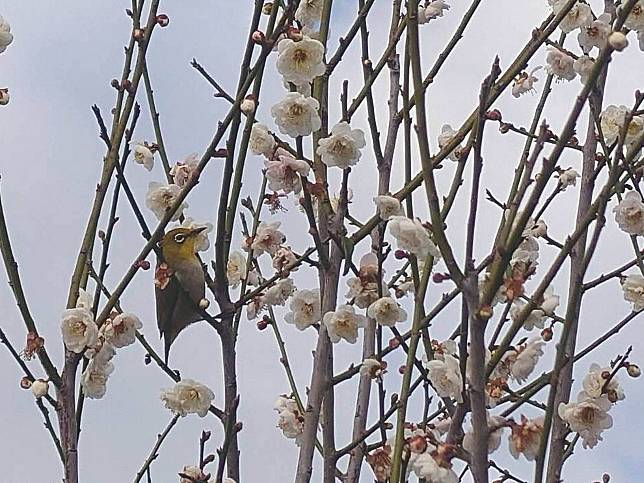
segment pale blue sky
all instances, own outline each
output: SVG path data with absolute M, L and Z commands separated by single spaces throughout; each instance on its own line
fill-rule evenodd
M 59 319 L 104 152 L 90 106 L 97 103 L 107 118 L 116 94 L 108 82 L 119 75 L 130 23 L 123 13 L 130 1 L 30 0 L 0 0 L 0 12 L 10 23 L 16 40 L 0 57 L 0 87 L 10 87 L 12 102 L 0 110 L 0 170 L 4 205 L 17 258 L 33 314 L 55 361 L 62 360 Z M 196 0 L 181 3 L 162 0 L 160 10 L 170 16 L 170 27 L 156 30 L 148 59 L 168 152 L 173 161 L 203 150 L 227 107 L 188 64 L 194 56 L 229 90 L 235 87 L 252 1 Z M 79 451 L 83 483 L 130 482 L 171 415 L 158 399 L 160 390 L 172 383 L 157 367 L 143 365 L 144 350 L 138 344 L 118 352 L 105 399 L 86 403 Z M 548 11 L 545 0 L 500 0 L 483 6 L 462 41 L 427 94 L 432 142 L 445 122 L 457 127 L 476 104 L 478 87 L 496 53 L 500 55 L 502 67 L 506 67 Z M 239 343 L 240 417 L 245 426 L 240 436 L 243 481 L 289 482 L 294 472 L 298 449 L 277 430 L 273 401 L 288 389 L 271 332 L 257 332 L 254 323 L 244 322 Z M 4 348 L 0 348 L 0 385 L 6 392 L 0 415 L 0 460 L 4 481 L 59 481 L 60 468 L 30 392 L 18 389 L 21 373 Z M 644 439 L 633 429 L 644 424 L 638 402 L 644 395 L 640 381 L 623 381 L 628 398 L 611 411 L 616 424 L 594 452 L 579 450 L 567 466 L 567 482 L 597 481 L 606 470 L 616 482 L 633 481 L 644 472 L 638 449 Z M 184 375 L 208 384 L 222 402 L 219 348 L 215 335 L 203 324 L 194 325 L 175 343 L 171 361 Z M 169 437 L 153 467 L 154 483 L 172 482 L 183 465 L 196 463 L 200 430 L 213 429 L 211 452 L 221 437 L 220 424 L 213 418 L 186 417 Z M 597 297 L 584 303 L 580 341 L 582 347 L 629 311 L 616 281 L 598 290 Z M 503 197 L 523 140 L 491 131 L 486 147 L 485 186 Z M 621 73 L 609 80 L 606 102 L 629 105 L 634 89 L 643 87 L 642 55 L 634 43 L 625 53 L 617 55 L 611 67 Z M 123 202 L 113 248 L 108 287 L 117 284 L 143 243 L 136 222 Z M 121 302 L 143 320 L 145 335 L 159 347 L 153 306 L 152 273 L 139 274 Z M 456 0 L 445 17 L 422 28 L 425 67 L 430 65 L 448 40 L 467 4 Z M 189 215 L 198 220 L 214 221 L 221 169 L 215 160 L 206 170 L 190 201 Z M 299 333 L 287 326 L 283 330 L 301 392 L 308 383 L 314 339 L 312 332 Z M 630 256 L 629 243 L 609 219 L 606 236 L 590 275 L 613 268 Z M 339 119 L 339 85 L 348 78 L 352 97 L 362 85 L 358 50 L 353 46 L 332 85 L 331 123 Z M 579 364 L 582 372 L 594 361 L 604 364 L 631 343 L 637 360 L 643 332 L 637 321 L 597 354 Z M 7 284 L 0 284 L 0 324 L 18 347 L 26 335 Z M 545 114 L 555 130 L 560 125 L 580 86 L 579 80 L 557 86 Z M 527 124 L 538 96 L 511 97 L 508 92 L 497 103 L 505 118 L 519 125 Z M 378 0 L 369 19 L 374 60 L 382 53 L 389 21 L 390 1 Z M 561 198 L 561 208 L 545 217 L 555 239 L 565 237 L 579 190 L 570 188 Z M 338 444 L 348 441 L 354 400 L 354 384 L 345 382 L 338 390 Z M 290 243 L 299 251 L 311 243 L 300 228 L 304 219 L 288 200 L 289 212 L 272 217 L 283 221 Z M 268 122 L 270 107 L 284 92 L 271 58 L 258 116 Z M 349 26 L 357 1 L 336 0 L 331 50 Z M 374 186 L 359 181 L 354 187 L 353 215 L 361 218 L 371 215 Z M 163 179 L 160 165 L 151 174 L 131 164 L 127 176 L 141 203 L 149 181 Z M 260 178 L 261 158 L 249 156 L 242 195 L 255 197 Z M 432 329 L 437 338 L 449 335 L 459 309 L 455 306 L 438 319 Z M 336 370 L 359 360 L 360 346 L 337 346 Z M 352 175 L 354 180 L 374 179 L 373 155 L 367 151 Z M 528 478 L 531 467 L 508 457 L 506 442 L 495 459 Z M 457 208 L 448 226 L 460 250 L 462 244 L 464 208 Z M 383 135 L 388 85 L 385 77 L 375 88 Z M 143 110 L 135 138 L 153 139 L 144 96 L 140 98 Z M 295 276 L 300 288 L 312 288 L 316 278 L 302 269 Z M 389 394 L 399 389 L 395 357 L 390 362 Z M 403 171 L 398 158 L 392 182 L 395 190 L 402 185 Z M 498 219 L 498 211 L 484 203 L 481 220 Z M 565 301 L 566 274 L 553 283 Z M 561 164 L 579 169 L 579 158 L 570 154 Z M 368 131 L 362 107 L 353 124 Z M 446 186 L 453 166 L 447 165 L 438 182 Z M 482 222 L 479 232 L 489 239 L 494 227 Z M 545 64 L 545 52 L 538 53 L 531 65 Z M 554 253 L 549 247 L 541 247 L 544 261 Z M 430 297 L 437 299 L 444 287 L 431 289 Z M 355 252 L 361 254 L 369 249 L 366 241 Z M 370 481 L 371 473 L 365 468 L 363 481 Z M 487 238 L 478 255 L 490 247 Z M 417 194 L 419 207 L 425 195 Z

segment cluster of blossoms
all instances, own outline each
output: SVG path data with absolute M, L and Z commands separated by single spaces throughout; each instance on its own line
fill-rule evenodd
M 557 409 L 559 417 L 566 422 L 572 431 L 578 433 L 581 438 L 584 448 L 593 448 L 602 439 L 602 432 L 612 427 L 613 422 L 612 417 L 608 413 L 613 404 L 625 398 L 623 390 L 615 374 L 616 370 L 610 367 L 603 368 L 596 364 L 592 364 L 582 383 L 583 390 L 578 394 L 576 402 L 561 403 Z
M 13 41 L 13 36 L 10 25 L 1 15 L 0 17 L 0 53 L 3 53 L 6 49 Z M 7 105 L 10 100 L 10 96 L 8 88 L 0 88 L 0 105 Z
M 111 316 L 98 329 L 92 310 L 92 297 L 81 288 L 75 308 L 65 310 L 62 316 L 61 328 L 64 344 L 68 351 L 78 354 L 83 353 L 89 362 L 81 377 L 81 384 L 84 396 L 94 399 L 100 399 L 105 395 L 107 388 L 107 381 L 114 368 L 112 361 L 117 348 L 121 348 L 134 344 L 136 337 L 136 331 L 142 328 L 142 322 L 134 314 L 113 312 Z
M 300 445 L 300 438 L 303 433 L 304 425 L 304 417 L 297 403 L 294 398 L 283 395 L 277 399 L 274 408 L 278 415 L 278 427 L 282 430 L 284 437 L 291 439 L 295 439 L 296 444 Z
M 178 382 L 171 388 L 163 390 L 160 397 L 164 403 L 166 408 L 183 417 L 193 413 L 201 417 L 205 417 L 209 410 L 214 398 L 214 393 L 206 386 L 191 379 L 183 379 Z
M 625 125 L 629 110 L 626 106 L 620 106 L 610 105 L 601 113 L 600 120 L 601 118 L 600 126 L 606 143 L 610 145 L 616 142 L 623 132 L 623 145 L 628 148 L 635 143 L 644 131 L 644 115 L 634 116 L 630 119 L 628 126 Z
M 450 9 L 450 5 L 443 0 L 433 0 L 426 2 L 426 7 L 418 6 L 418 24 L 424 24 L 432 20 L 443 16 L 444 12 L 445 11 Z

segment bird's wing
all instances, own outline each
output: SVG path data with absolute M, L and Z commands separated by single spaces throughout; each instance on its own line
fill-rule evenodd
M 175 309 L 180 292 L 180 285 L 174 277 L 171 277 L 168 284 L 162 289 L 155 287 L 156 309 L 158 327 L 161 336 L 163 336 L 171 326 Z

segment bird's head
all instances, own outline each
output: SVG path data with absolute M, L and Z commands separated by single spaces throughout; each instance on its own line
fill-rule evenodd
M 165 260 L 171 267 L 193 259 L 196 253 L 195 244 L 197 240 L 197 235 L 207 229 L 207 227 L 188 228 L 180 227 L 169 231 L 163 237 L 160 243 Z

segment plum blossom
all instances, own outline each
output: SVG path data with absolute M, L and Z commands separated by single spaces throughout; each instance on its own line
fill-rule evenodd
M 599 398 L 606 394 L 610 402 L 616 402 L 625 399 L 625 395 L 618 378 L 614 375 L 607 384 L 607 381 L 612 372 L 612 368 L 608 367 L 603 368 L 594 362 L 590 367 L 588 373 L 584 378 L 582 382 L 583 391 L 589 398 Z
M 379 285 L 378 260 L 376 255 L 372 253 L 368 253 L 361 258 L 358 276 L 348 279 L 347 283 L 349 290 L 346 297 L 354 300 L 355 305 L 361 308 L 367 308 L 380 297 L 378 289 Z M 388 292 L 386 286 L 380 282 L 382 293 Z
M 239 285 L 246 275 L 246 256 L 239 251 L 235 250 L 229 254 L 229 257 L 227 263 L 227 275 L 228 285 L 235 289 Z
M 521 415 L 521 423 L 510 422 L 512 431 L 509 440 L 509 446 L 510 452 L 516 460 L 522 453 L 528 461 L 534 461 L 538 453 L 540 445 L 541 437 L 544 427 L 544 417 L 542 416 L 530 420 L 523 415 Z
M 515 265 L 520 262 L 530 265 L 534 265 L 538 261 L 539 255 L 539 244 L 535 237 L 531 236 L 526 236 L 520 244 L 513 254 L 510 264 Z
M 498 416 L 490 416 L 488 413 L 487 418 L 488 429 L 490 430 L 488 438 L 488 454 L 492 454 L 494 452 L 500 447 L 504 429 L 506 425 L 505 418 Z M 474 440 L 473 442 L 474 432 L 471 428 L 464 436 L 462 444 L 464 449 L 471 453 L 473 452 L 474 448 Z
M 561 419 L 569 425 L 571 432 L 577 432 L 582 439 L 582 444 L 584 448 L 593 448 L 597 443 L 603 439 L 601 435 L 603 431 L 612 427 L 613 421 L 608 412 L 611 407 L 611 403 L 605 395 L 599 398 L 591 398 L 582 391 L 578 396 L 577 402 L 561 403 L 558 408 L 558 414 Z
M 9 103 L 10 99 L 9 89 L 7 88 L 0 88 L 0 105 L 6 105 Z
M 291 295 L 295 292 L 296 288 L 291 278 L 285 278 L 278 281 L 264 293 L 263 300 L 267 305 L 276 306 L 276 305 L 283 306 Z
M 285 438 L 294 439 L 298 446 L 300 443 L 299 439 L 303 432 L 304 428 L 304 418 L 298 407 L 297 403 L 292 397 L 280 396 L 276 402 L 274 408 L 278 413 L 278 426 L 282 431 Z
M 343 339 L 352 344 L 356 343 L 358 334 L 358 329 L 363 328 L 366 324 L 366 317 L 360 314 L 356 314 L 353 306 L 344 304 L 339 306 L 335 311 L 331 311 L 324 314 L 323 322 L 326 327 L 330 339 L 332 343 L 337 343 Z
M 588 82 L 590 74 L 595 64 L 595 59 L 594 59 L 587 55 L 583 55 L 576 59 L 573 64 L 573 68 L 575 72 L 579 75 L 583 84 L 585 84 Z
M 412 253 L 422 260 L 429 256 L 433 256 L 436 259 L 440 258 L 440 253 L 430 237 L 429 232 L 418 219 L 411 219 L 404 216 L 392 216 L 389 221 L 389 229 L 391 234 L 397 241 L 398 248 Z
M 377 208 L 380 218 L 385 221 L 388 221 L 391 217 L 404 215 L 401 204 L 399 200 L 391 196 L 387 195 L 380 195 L 373 198 L 373 200 Z
M 567 168 L 569 169 L 561 170 L 559 173 L 558 181 L 560 190 L 564 191 L 570 186 L 576 186 L 577 178 L 581 176 L 577 171 L 571 168 Z
M 91 399 L 101 399 L 106 393 L 107 385 L 107 381 L 114 368 L 112 362 L 100 363 L 98 359 L 91 359 L 81 377 L 81 385 L 83 393 L 85 396 Z
M 448 124 L 444 124 L 441 129 L 441 133 L 438 137 L 438 145 L 441 150 L 447 146 L 458 133 Z M 446 157 L 452 161 L 458 162 L 462 152 L 462 147 L 459 143 Z
M 277 250 L 273 256 L 272 265 L 274 269 L 281 273 L 283 272 L 286 273 L 295 271 L 299 270 L 297 266 L 293 266 L 297 261 L 297 257 L 290 247 L 286 246 L 282 246 Z M 293 268 L 287 268 L 291 266 Z
M 196 153 L 192 153 L 186 157 L 185 157 L 183 161 L 179 161 L 171 168 L 169 173 L 172 177 L 174 182 L 177 186 L 182 187 L 186 185 L 196 171 L 199 163 L 198 155 Z
M 76 307 L 64 311 L 62 315 L 61 329 L 64 343 L 67 349 L 78 354 L 82 353 L 86 347 L 93 345 L 97 338 L 98 334 L 98 327 L 95 322 L 91 309 L 91 298 L 85 291 L 81 289 L 77 301 Z
M 175 184 L 167 184 L 156 182 L 150 182 L 146 198 L 146 206 L 153 212 L 156 217 L 160 220 L 164 217 L 169 209 L 173 206 L 179 195 L 181 188 Z M 188 205 L 185 201 L 181 203 L 173 214 L 170 221 L 177 221 L 183 213 L 183 209 L 187 209 Z
M 295 14 L 295 19 L 303 25 L 308 27 L 312 27 L 320 22 L 324 4 L 324 0 L 301 0 Z
M 587 54 L 591 51 L 594 46 L 600 49 L 607 43 L 608 36 L 611 32 L 611 15 L 606 13 L 601 15 L 588 26 L 581 27 L 581 31 L 578 35 L 578 41 L 584 53 Z
M 543 347 L 545 344 L 541 338 L 536 338 L 509 351 L 504 356 L 503 362 L 509 366 L 509 373 L 517 382 L 522 383 L 530 376 L 543 353 Z
M 345 169 L 356 164 L 359 160 L 361 156 L 360 149 L 364 148 L 366 143 L 363 131 L 359 129 L 351 129 L 351 126 L 345 121 L 341 121 L 332 128 L 329 136 L 318 141 L 318 146 L 316 152 L 321 158 L 321 161 L 327 166 L 332 167 L 336 166 Z
M 278 51 L 277 66 L 278 72 L 282 75 L 285 82 L 291 82 L 296 85 L 302 85 L 311 83 L 317 77 L 325 73 L 326 68 L 323 60 L 325 49 L 323 44 L 317 40 L 305 36 L 297 42 L 289 38 L 281 40 L 278 45 Z
M 577 2 L 565 16 L 559 25 L 559 28 L 566 34 L 571 32 L 576 29 L 590 25 L 593 20 L 593 14 L 590 6 L 584 3 Z M 566 3 L 566 0 L 555 0 L 551 2 L 554 14 L 557 14 Z
M 104 336 L 107 342 L 116 348 L 120 348 L 125 347 L 134 343 L 136 339 L 136 331 L 142 328 L 142 323 L 136 315 L 128 313 L 122 313 L 109 320 L 101 327 L 101 332 Z
M 268 181 L 268 187 L 270 190 L 277 191 L 281 190 L 285 193 L 299 193 L 302 188 L 300 176 L 305 177 L 309 174 L 310 168 L 309 164 L 305 161 L 296 159 L 287 151 L 278 147 L 274 157 L 265 161 L 266 173 L 266 177 Z
M 367 376 L 371 379 L 381 379 L 383 374 L 386 372 L 387 363 L 383 361 L 382 362 L 372 358 L 364 359 L 360 368 L 360 376 Z
M 11 34 L 11 30 L 9 22 L 5 20 L 1 15 L 0 17 L 0 53 L 4 52 L 8 46 L 12 43 L 13 39 L 13 35 Z
M 640 34 L 644 31 L 644 0 L 640 0 L 636 2 L 633 8 L 625 20 L 624 25 L 628 29 L 636 31 Z
M 546 59 L 546 73 L 553 75 L 559 80 L 567 80 L 569 81 L 575 78 L 576 74 L 573 67 L 574 61 L 573 57 L 563 52 L 555 47 L 548 47 Z
M 31 385 L 31 391 L 35 398 L 39 399 L 47 395 L 49 388 L 49 381 L 42 379 L 35 379 Z
M 205 480 L 206 476 L 200 468 L 195 466 L 184 466 L 180 473 L 190 478 L 181 477 L 180 483 L 193 483 L 196 481 L 201 482 Z
M 458 359 L 451 355 L 445 354 L 442 360 L 434 359 L 426 363 L 428 373 L 428 377 L 437 393 L 441 397 L 449 397 L 455 399 L 458 403 L 462 402 L 462 396 L 463 380 L 461 375 L 459 363 Z
M 316 289 L 310 290 L 305 289 L 301 290 L 297 290 L 291 299 L 289 307 L 291 312 L 286 313 L 284 318 L 287 323 L 295 325 L 298 330 L 304 330 L 314 324 L 320 322 L 322 317 L 321 312 L 320 290 Z
M 249 147 L 254 154 L 259 155 L 263 155 L 270 158 L 275 150 L 276 144 L 275 138 L 264 124 L 257 122 L 252 125 L 249 141 Z
M 253 240 L 250 246 L 257 256 L 258 256 L 266 252 L 272 255 L 275 254 L 285 240 L 285 236 L 279 229 L 281 222 L 273 222 L 269 223 L 265 222 L 260 222 Z
M 644 276 L 637 274 L 633 274 L 625 277 L 621 282 L 624 299 L 633 304 L 633 310 L 638 312 L 644 309 Z
M 628 109 L 626 106 L 620 105 L 622 106 L 608 105 L 602 112 L 600 116 L 600 124 L 603 136 L 608 144 L 614 143 L 617 139 L 624 125 L 626 116 Z
M 166 408 L 170 409 L 173 413 L 183 416 L 194 413 L 203 418 L 207 414 L 215 394 L 206 386 L 191 379 L 184 379 L 176 383 L 174 387 L 162 391 L 161 398 L 164 403 Z
M 307 136 L 319 130 L 321 126 L 321 121 L 318 114 L 319 102 L 315 99 L 311 97 L 306 97 L 298 93 L 288 93 L 283 100 L 271 107 L 271 114 L 281 132 L 295 138 L 299 136 Z
M 388 296 L 385 296 L 377 300 L 370 305 L 367 310 L 367 315 L 381 325 L 390 327 L 394 326 L 397 322 L 403 322 L 407 317 L 407 313 L 394 299 Z
M 613 210 L 615 214 L 615 219 L 620 229 L 625 232 L 631 235 L 644 235 L 644 205 L 639 194 L 635 190 L 627 192 L 622 200 Z
M 451 467 L 451 463 L 442 461 L 438 462 L 433 455 L 433 453 L 426 452 L 418 455 L 410 464 L 415 474 L 419 479 L 423 479 L 428 483 L 458 483 L 459 481 L 458 475 L 455 473 Z
M 523 71 L 519 75 L 514 81 L 512 88 L 512 95 L 516 98 L 520 97 L 521 95 L 525 93 L 534 91 L 534 84 L 538 82 L 538 78 L 533 74 L 537 71 L 543 67 L 541 66 L 536 66 L 530 73 Z
M 130 141 L 129 146 L 132 151 L 135 162 L 144 166 L 146 170 L 151 171 L 154 165 L 154 153 L 151 145 L 144 141 Z
M 424 24 L 432 20 L 443 16 L 444 12 L 445 11 L 450 9 L 450 5 L 443 0 L 433 0 L 424 8 L 419 6 L 418 11 L 418 24 Z

